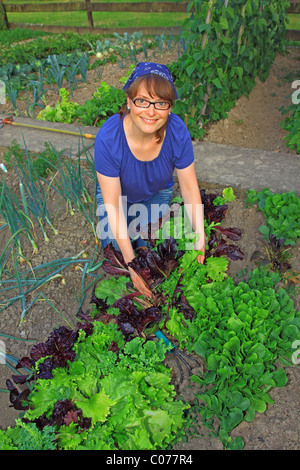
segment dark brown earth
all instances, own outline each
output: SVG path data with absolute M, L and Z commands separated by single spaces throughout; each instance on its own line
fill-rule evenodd
M 228 114 L 228 118 L 213 125 L 207 130 L 205 141 L 249 148 L 255 148 L 283 153 L 296 153 L 287 148 L 283 139 L 285 133 L 280 127 L 282 116 L 279 107 L 289 107 L 292 81 L 300 77 L 299 62 L 300 52 L 296 49 L 290 49 L 288 55 L 277 57 L 267 80 L 263 84 L 259 79 L 248 98 L 242 97 Z M 64 270 L 64 285 L 57 279 L 43 286 L 40 290 L 56 309 L 40 298 L 26 314 L 24 321 L 20 324 L 20 303 L 17 301 L 0 313 L 0 332 L 26 341 L 5 338 L 5 346 L 8 353 L 18 358 L 26 355 L 33 344 L 46 340 L 53 329 L 68 322 L 72 327 L 76 322 L 75 316 L 79 305 L 77 299 L 82 289 L 81 282 L 82 272 L 69 267 Z M 243 436 L 246 450 L 299 450 L 299 368 L 294 366 L 287 369 L 288 383 L 284 388 L 275 389 L 270 393 L 275 403 L 269 406 L 264 414 L 258 415 L 252 423 L 244 422 L 233 431 L 232 436 Z M 40 233 L 36 231 L 39 254 L 33 255 L 29 245 L 24 242 L 24 252 L 33 267 L 53 260 L 76 255 L 85 248 L 89 260 L 94 256 L 95 244 L 91 229 L 80 213 L 70 216 L 63 203 L 56 213 L 60 200 L 56 194 L 50 190 L 48 202 L 51 214 L 55 217 L 55 225 L 59 232 L 58 236 L 48 232 L 50 241 L 45 243 Z M 223 226 L 237 226 L 243 230 L 243 237 L 238 243 L 245 256 L 244 261 L 229 261 L 229 275 L 239 274 L 242 269 L 252 269 L 256 266 L 250 258 L 252 254 L 260 245 L 260 235 L 258 228 L 264 221 L 263 216 L 253 207 L 249 209 L 244 208 L 244 191 L 238 190 L 236 194 L 236 200 L 230 204 Z M 176 446 L 177 450 L 211 450 L 224 448 L 219 440 L 209 436 L 208 431 L 200 425 L 200 435 Z M 19 412 L 9 407 L 8 393 L 0 393 L 0 427 L 4 429 L 9 426 L 13 426 Z M 99 85 L 97 73 L 92 71 L 88 75 L 88 82 L 75 92 L 73 100 L 82 103 L 89 98 Z M 115 86 L 120 86 L 119 78 L 126 73 L 115 65 L 108 65 L 103 68 L 102 79 Z M 194 398 L 192 389 L 187 387 L 187 380 L 179 388 L 177 373 L 174 367 L 174 382 L 185 399 L 192 402 Z M 292 251 L 292 263 L 294 271 L 300 271 L 299 243 Z M 6 366 L 0 365 L 0 388 L 6 388 L 5 381 L 12 373 Z M 10 236 L 7 230 L 3 228 L 0 232 L 0 247 L 2 251 Z M 7 183 L 16 189 L 18 185 L 10 171 L 5 177 Z M 160 57 L 156 56 L 154 60 L 158 62 L 170 63 L 173 59 L 171 54 Z M 203 184 L 204 189 L 220 193 L 223 188 L 215 185 Z M 91 288 L 86 294 L 83 306 L 84 312 L 89 308 Z M 47 97 L 48 104 L 54 105 L 57 100 L 57 92 Z M 102 252 L 99 247 L 96 258 L 99 262 L 102 258 Z M 299 309 L 299 295 L 294 298 L 297 309 Z M 6 149 L 0 146 L 0 161 Z M 6 104 L 5 112 L 11 112 L 10 104 Z M 1 297 L 0 302 L 2 306 L 7 299 Z M 26 299 L 28 305 L 35 295 Z M 178 189 L 175 185 L 174 195 L 178 193 Z M 96 273 L 103 276 L 101 268 Z

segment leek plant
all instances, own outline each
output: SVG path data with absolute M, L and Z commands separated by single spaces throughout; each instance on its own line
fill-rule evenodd
M 99 280 L 100 276 L 93 273 L 101 266 L 102 262 L 96 263 L 95 260 L 98 246 L 97 245 L 92 259 L 88 259 L 84 257 L 85 251 L 83 250 L 75 256 L 51 261 L 35 267 L 31 266 L 29 270 L 20 271 L 15 254 L 13 252 L 14 274 L 7 273 L 6 279 L 1 279 L 1 285 L 0 294 L 7 300 L 1 305 L 0 312 L 10 306 L 17 301 L 21 301 L 21 315 L 20 324 L 24 321 L 25 316 L 28 311 L 40 297 L 45 301 L 47 301 L 64 320 L 69 325 L 68 321 L 40 291 L 38 293 L 28 305 L 26 305 L 26 299 L 29 294 L 33 295 L 34 291 L 40 290 L 45 285 L 49 282 L 62 276 L 62 271 L 72 265 L 83 266 L 81 283 L 82 289 L 79 302 L 81 307 L 86 292 L 95 282 Z M 86 287 L 84 287 L 86 275 L 89 275 L 94 278 Z M 4 257 L 4 253 L 1 253 L 0 259 Z M 18 289 L 18 295 L 14 292 Z
M 73 97 L 73 91 L 77 84 L 77 81 L 76 76 L 78 72 L 78 63 L 75 63 L 66 69 L 66 74 L 70 88 L 72 99 Z
M 7 80 L 5 83 L 6 91 L 6 95 L 7 97 L 10 101 L 11 102 L 15 112 L 16 116 L 21 115 L 22 117 L 22 112 L 21 112 L 19 107 L 17 103 L 18 91 L 18 89 L 13 86 L 12 82 Z
M 66 71 L 66 67 L 64 65 L 60 65 L 59 63 L 56 55 L 49 55 L 47 61 L 48 59 L 49 64 L 48 73 L 48 80 L 50 84 L 54 79 L 54 81 L 59 89 L 62 88 L 62 85 L 64 77 Z
M 51 144 L 51 150 L 55 156 L 55 163 L 51 164 L 52 171 L 56 173 L 50 181 L 43 179 L 43 181 L 53 188 L 66 202 L 70 214 L 74 215 L 74 209 L 76 208 L 88 222 L 96 239 L 97 239 L 95 223 L 96 205 L 96 178 L 94 166 L 85 146 L 81 151 L 79 140 L 78 149 L 78 156 L 75 158 L 70 155 L 68 158 L 62 158 L 61 152 L 58 152 Z M 82 169 L 81 155 L 84 151 L 89 168 L 89 172 Z M 93 183 L 93 197 L 90 196 L 88 189 L 89 183 Z
M 76 65 L 77 65 L 78 69 L 83 81 L 86 82 L 87 80 L 87 72 L 89 68 L 89 56 L 86 52 L 84 53 L 83 53 Z
M 31 116 L 35 107 L 37 106 L 43 109 L 46 106 L 42 103 L 45 101 L 45 95 L 49 88 L 44 88 L 44 81 L 45 79 L 43 65 L 41 64 L 38 69 L 37 80 L 29 80 L 26 88 L 27 96 L 27 116 Z M 29 102 L 28 92 L 32 93 L 31 105 Z
M 31 162 L 25 141 L 24 140 L 25 147 L 26 159 L 22 162 L 15 156 L 13 152 L 10 156 L 10 161 L 19 178 L 23 192 L 23 204 L 26 198 L 26 208 L 40 227 L 42 231 L 45 241 L 49 241 L 49 239 L 44 226 L 45 223 L 49 225 L 56 235 L 58 232 L 51 222 L 46 200 L 47 194 L 44 190 L 40 180 Z
M 22 252 L 20 237 L 21 233 L 25 234 L 31 243 L 34 253 L 39 252 L 33 236 L 34 229 L 33 228 L 33 224 L 29 216 L 23 189 L 20 184 L 20 188 L 23 201 L 23 208 L 18 197 L 14 191 L 6 186 L 3 180 L 0 190 L 0 214 L 8 225 L 12 236 L 14 237 L 17 250 L 21 259 L 25 259 L 25 258 Z

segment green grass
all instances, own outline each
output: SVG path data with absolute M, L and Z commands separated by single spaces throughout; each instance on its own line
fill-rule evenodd
M 36 31 L 30 30 L 23 28 L 19 29 L 14 29 L 2 31 L 0 31 L 0 45 L 4 44 L 8 45 L 14 42 L 23 41 L 28 39 L 32 39 L 38 37 L 43 36 L 51 33 L 47 33 L 42 31 Z
M 181 25 L 186 16 L 185 13 L 139 13 L 93 12 L 94 27 L 123 28 L 135 26 L 136 28 L 145 27 L 173 27 Z M 16 23 L 27 23 L 64 26 L 88 26 L 87 16 L 86 12 L 75 12 L 43 13 L 7 13 L 8 21 Z M 300 14 L 288 14 L 289 22 L 288 29 L 293 29 L 300 30 Z M 4 3 L 43 3 L 43 0 L 36 2 L 33 0 L 5 0 Z M 130 0 L 130 3 L 137 3 L 145 0 Z M 124 0 L 112 0 L 116 3 L 124 3 Z M 150 2 L 159 2 L 163 0 L 146 0 Z M 68 2 L 68 0 L 63 0 L 55 3 L 61 3 Z M 110 3 L 111 0 L 101 0 L 105 3 Z M 182 0 L 167 0 L 176 3 Z
M 150 13 L 122 13 L 96 12 L 93 15 L 94 27 L 105 27 L 109 28 L 116 27 L 131 27 L 133 26 L 137 28 L 142 27 L 171 27 L 181 25 L 185 17 L 185 13 Z M 18 23 L 25 23 L 66 26 L 88 26 L 87 16 L 86 12 L 68 12 L 52 13 L 8 13 L 7 16 L 9 22 Z
M 300 30 L 300 14 L 289 14 L 288 17 L 289 20 L 288 27 L 289 30 Z
M 173 3 L 183 3 L 181 2 L 186 0 L 112 0 L 100 0 L 98 1 L 102 3 L 139 3 L 143 2 L 152 3 L 166 1 Z M 3 4 L 8 3 L 13 3 L 11 4 L 18 3 L 22 4 L 37 3 L 43 3 L 46 1 L 44 0 L 24 0 L 26 1 L 20 0 L 4 0 Z M 68 3 L 71 1 L 69 0 L 63 0 L 59 1 L 55 0 L 51 1 L 51 3 Z
M 161 27 L 173 27 L 181 25 L 187 13 L 139 13 L 131 12 L 126 13 L 108 12 L 93 12 L 94 27 L 105 27 L 109 28 L 118 27 Z M 88 26 L 87 13 L 75 11 L 74 12 L 44 13 L 7 13 L 8 21 L 16 23 L 26 23 L 65 26 Z M 43 3 L 43 1 L 37 2 L 33 0 L 5 0 L 4 3 Z M 145 0 L 130 0 L 129 3 L 138 3 Z M 124 3 L 124 0 L 112 0 L 116 3 Z M 163 0 L 146 0 L 149 2 L 160 2 Z M 68 2 L 68 0 L 63 0 L 60 2 L 52 2 L 55 3 L 61 3 Z M 176 3 L 180 2 L 180 0 L 167 0 Z M 111 0 L 103 0 L 104 3 L 110 3 Z

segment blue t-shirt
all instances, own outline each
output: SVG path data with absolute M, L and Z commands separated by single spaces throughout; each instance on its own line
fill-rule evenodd
M 114 177 L 120 177 L 122 191 L 122 195 L 127 196 L 128 203 L 135 203 L 145 201 L 149 199 L 158 192 L 163 189 L 172 187 L 174 185 L 173 176 L 174 168 L 184 169 L 194 162 L 194 156 L 191 138 L 189 133 L 183 121 L 176 115 L 171 113 L 169 116 L 164 140 L 159 155 L 151 161 L 141 161 L 133 155 L 128 145 L 123 126 L 123 121 L 118 114 L 112 116 L 103 124 L 96 137 L 95 144 L 95 167 L 97 172 L 105 176 Z

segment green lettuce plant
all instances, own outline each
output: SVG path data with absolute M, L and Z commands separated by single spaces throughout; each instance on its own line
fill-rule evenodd
M 48 105 L 38 114 L 37 119 L 42 120 L 53 122 L 71 123 L 75 120 L 76 114 L 76 110 L 79 106 L 78 103 L 73 102 L 69 101 L 69 92 L 64 88 L 60 88 L 59 92 L 60 98 L 61 96 L 61 101 L 57 103 L 55 107 Z
M 256 191 L 252 189 L 247 191 L 245 204 L 248 206 L 257 205 L 257 210 L 262 212 L 266 218 L 266 225 L 262 225 L 259 229 L 268 242 L 270 235 L 274 235 L 278 240 L 282 240 L 284 245 L 294 245 L 300 236 L 300 199 L 294 191 L 279 193 L 274 193 L 268 188 L 264 188 L 262 191 Z
M 29 398 L 30 409 L 26 412 L 22 420 L 16 421 L 16 426 L 0 433 L 0 448 L 34 449 L 97 450 L 143 450 L 166 449 L 174 440 L 185 423 L 184 411 L 190 406 L 175 398 L 174 386 L 170 382 L 170 370 L 162 363 L 167 349 L 163 342 L 147 342 L 137 337 L 125 345 L 123 336 L 113 323 L 106 325 L 101 322 L 94 322 L 92 334 L 88 335 L 81 329 L 73 348 L 76 355 L 72 362 L 68 361 L 66 366 L 53 369 L 51 379 L 38 379 Z M 37 370 L 42 367 L 47 358 L 42 358 L 35 366 Z M 26 437 L 20 440 L 21 435 Z
M 300 154 L 300 109 L 299 105 L 293 104 L 286 109 L 282 111 L 286 116 L 281 123 L 281 127 L 289 133 L 284 138 L 287 142 L 287 146 L 291 149 L 296 150 L 297 154 Z

